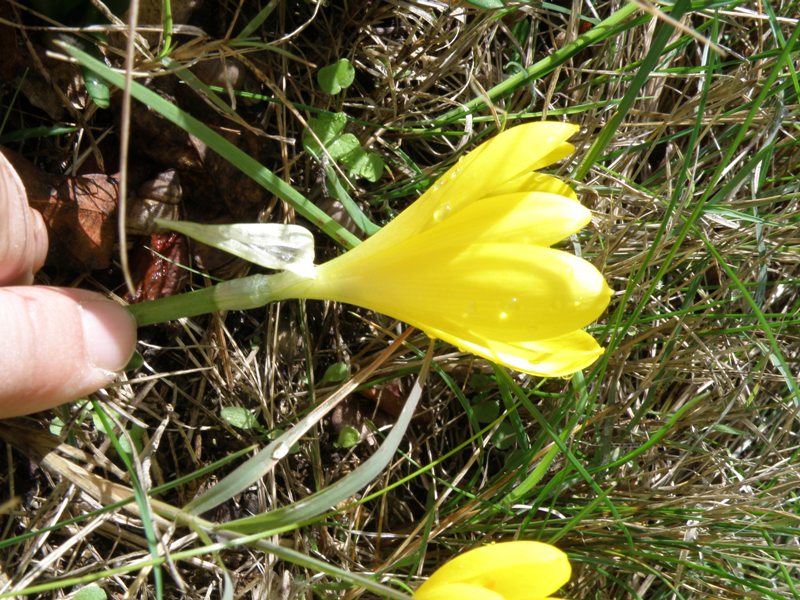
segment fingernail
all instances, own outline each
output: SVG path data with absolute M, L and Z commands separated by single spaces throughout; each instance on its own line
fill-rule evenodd
M 80 304 L 85 347 L 90 360 L 95 367 L 109 371 L 120 371 L 125 367 L 132 355 L 135 347 L 136 333 L 135 321 L 130 313 L 122 307 L 111 301 L 100 300 L 96 301 L 85 301 Z

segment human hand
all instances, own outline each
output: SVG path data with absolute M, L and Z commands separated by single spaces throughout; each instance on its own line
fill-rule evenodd
M 50 408 L 86 395 L 111 382 L 132 357 L 136 339 L 136 325 L 128 311 L 99 294 L 81 289 L 31 286 L 33 275 L 44 263 L 48 244 L 47 233 L 41 215 L 29 207 L 25 190 L 21 180 L 5 156 L 0 151 L 0 287 L 0 322 L 0 418 L 27 414 Z

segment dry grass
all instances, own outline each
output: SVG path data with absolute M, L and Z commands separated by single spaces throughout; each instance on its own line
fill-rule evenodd
M 639 10 L 617 26 L 587 29 L 623 9 L 615 3 L 513 4 L 500 12 L 437 1 L 278 3 L 256 32 L 267 44 L 227 39 L 257 15 L 256 3 L 207 3 L 192 19 L 209 37 L 178 36 L 172 59 L 188 64 L 222 55 L 248 66 L 244 86 L 270 99 L 238 99 L 239 121 L 206 116 L 218 126 L 254 132 L 259 160 L 338 219 L 344 213 L 323 188 L 324 173 L 299 144 L 306 121 L 321 109 L 344 111 L 362 145 L 380 154 L 390 167 L 378 183 L 351 182 L 350 193 L 375 222 L 386 222 L 475 140 L 514 119 L 567 119 L 581 125 L 572 162 L 560 165 L 596 216 L 573 246 L 605 272 L 616 294 L 607 315 L 592 330 L 609 348 L 594 369 L 569 381 L 506 377 L 479 360 L 441 345 L 417 415 L 390 467 L 341 509 L 270 535 L 268 541 L 403 590 L 453 554 L 479 543 L 513 537 L 551 541 L 569 553 L 576 574 L 562 595 L 574 598 L 799 598 L 798 433 L 800 342 L 800 241 L 798 50 L 794 47 L 798 4 L 695 1 L 676 32 Z M 350 307 L 311 302 L 192 319 L 140 331 L 145 364 L 117 387 L 98 394 L 120 437 L 137 449 L 126 466 L 88 405 L 67 406 L 59 413 L 65 424 L 57 440 L 47 432 L 55 415 L 41 414 L 2 425 L 5 444 L 4 509 L 0 592 L 62 599 L 95 580 L 113 597 L 215 598 L 227 584 L 236 598 L 374 598 L 355 583 L 235 542 L 232 536 L 206 540 L 200 530 L 159 518 L 160 508 L 122 502 L 133 479 L 167 505 L 181 507 L 240 463 L 213 465 L 286 429 L 342 384 L 322 380 L 328 366 L 343 362 L 351 375 L 370 365 L 404 326 Z M 259 482 L 204 516 L 218 523 L 288 505 L 342 478 L 370 456 L 397 414 L 376 408 L 375 395 L 406 396 L 428 341 L 414 332 L 407 347 L 382 360 L 367 385 L 306 435 L 292 453 Z M 348 57 L 358 72 L 354 84 L 338 97 L 323 94 L 315 81 L 316 68 Z M 293 220 L 293 211 L 261 190 L 248 199 L 250 217 Z M 20 149 L 30 155 L 86 148 L 77 131 L 58 139 L 28 140 Z M 380 427 L 350 450 L 336 447 L 338 426 Z M 491 90 L 554 52 L 558 56 L 498 99 Z M 250 408 L 260 427 L 242 430 L 223 417 L 225 407 Z M 32 118 L 17 107 L 8 88 L 2 102 L 20 129 Z M 505 418 L 484 422 L 475 408 L 503 407 Z M 184 109 L 210 115 L 202 103 L 183 97 Z M 665 49 L 652 55 L 661 27 L 669 34 Z M 468 116 L 458 112 L 470 101 L 487 103 Z M 138 69 L 163 72 L 143 54 Z M 721 46 L 724 55 L 692 36 L 695 32 Z M 320 235 L 321 256 L 338 251 Z M 596 36 L 588 48 L 574 42 L 580 34 Z M 152 555 L 174 557 L 153 568 Z

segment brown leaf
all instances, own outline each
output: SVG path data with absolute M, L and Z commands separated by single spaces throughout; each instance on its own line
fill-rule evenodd
M 137 287 L 134 295 L 126 294 L 125 300 L 130 303 L 136 303 L 172 295 L 181 291 L 185 286 L 188 279 L 188 271 L 182 266 L 188 264 L 188 244 L 184 235 L 173 232 L 151 234 L 148 248 L 143 244 L 137 244 L 132 254 L 131 260 L 132 266 L 131 271 L 132 277 Z
M 16 153 L 1 149 L 17 171 L 26 189 L 30 206 L 40 211 L 47 227 L 50 242 L 47 264 L 75 271 L 84 271 L 107 268 L 110 264 L 115 236 L 115 216 L 119 189 L 117 177 L 101 174 L 82 175 L 75 177 L 54 176 L 43 172 Z
M 373 401 L 380 409 L 396 418 L 399 417 L 407 398 L 407 394 L 403 390 L 400 380 L 393 380 L 385 383 L 376 385 L 359 391 L 360 395 Z

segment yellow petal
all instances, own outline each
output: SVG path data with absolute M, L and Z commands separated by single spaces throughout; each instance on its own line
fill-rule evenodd
M 442 184 L 439 189 L 443 192 L 463 192 L 467 197 L 480 194 L 479 190 L 493 189 L 520 175 L 545 167 L 569 155 L 575 148 L 565 141 L 580 129 L 572 124 L 557 122 L 532 122 L 507 129 L 480 145 L 447 171 L 440 179 Z
M 420 248 L 429 249 L 432 257 L 442 247 L 465 248 L 474 243 L 482 243 L 507 241 L 544 246 L 549 246 L 582 229 L 591 219 L 591 212 L 580 204 L 562 196 L 544 192 L 519 192 L 501 196 L 485 198 L 451 215 L 442 215 L 439 222 L 414 236 L 402 239 L 389 239 L 382 236 L 382 230 L 369 240 L 369 251 L 350 251 L 338 259 L 337 268 L 343 269 L 348 262 L 352 268 L 367 257 L 370 262 L 379 261 L 384 254 L 413 253 Z
M 455 214 L 441 219 L 439 223 L 418 234 L 414 243 L 428 244 L 435 239 L 445 240 L 450 244 L 465 244 L 487 242 L 514 241 L 521 243 L 550 246 L 581 230 L 591 219 L 591 212 L 579 203 L 560 195 L 537 191 L 523 191 L 499 196 L 488 197 L 472 204 Z
M 602 275 L 589 263 L 568 253 L 553 249 L 516 243 L 473 243 L 466 247 L 440 244 L 420 245 L 384 254 L 377 260 L 337 266 L 335 260 L 318 267 L 317 277 L 306 292 L 308 298 L 329 299 L 361 306 L 395 317 L 425 330 L 435 329 L 450 332 L 451 338 L 480 343 L 490 338 L 510 343 L 555 337 L 583 327 L 595 320 L 605 310 L 610 298 L 610 292 Z
M 427 599 L 426 594 L 440 586 L 455 584 L 467 584 L 495 592 L 505 600 L 520 600 L 543 599 L 555 592 L 569 580 L 571 569 L 567 556 L 555 547 L 543 543 L 531 541 L 516 541 L 488 545 L 474 549 L 458 556 L 437 570 L 417 591 L 414 598 Z
M 374 236 L 357 247 L 358 253 L 376 237 L 381 236 L 382 243 L 389 244 L 414 235 L 437 222 L 443 216 L 455 213 L 474 202 L 483 198 L 505 192 L 502 188 L 513 180 L 568 156 L 575 148 L 565 141 L 579 130 L 576 125 L 558 122 L 533 122 L 510 128 L 483 143 L 467 154 L 443 175 L 416 201 Z M 517 188 L 509 191 L 521 191 Z
M 578 231 L 590 221 L 591 214 L 585 207 L 562 196 L 546 192 L 526 191 L 495 197 L 489 197 L 464 208 L 455 214 L 441 215 L 435 225 L 416 235 L 401 239 L 394 239 L 384 236 L 382 230 L 365 243 L 341 256 L 325 266 L 325 270 L 356 268 L 362 261 L 377 262 L 384 254 L 399 255 L 416 252 L 420 249 L 429 249 L 431 257 L 444 246 L 458 249 L 477 242 L 515 241 L 521 243 L 548 246 Z
M 456 583 L 454 584 L 444 584 L 422 590 L 422 588 L 413 595 L 414 600 L 505 600 L 502 595 L 478 586 L 467 584 Z
M 408 245 L 430 249 L 432 254 L 441 244 L 468 246 L 474 242 L 508 241 L 549 246 L 579 231 L 591 220 L 591 213 L 584 206 L 564 196 L 548 192 L 530 191 L 521 191 L 500 196 L 489 197 L 473 203 L 454 214 L 443 212 L 433 217 L 433 224 L 414 236 L 401 237 L 385 235 L 390 225 L 378 232 L 371 238 L 338 258 L 336 268 L 358 268 L 357 264 L 363 260 L 373 263 L 384 253 L 398 253 L 415 252 L 414 248 L 408 249 Z
M 501 195 L 522 192 L 529 192 L 533 191 L 550 193 L 566 197 L 574 201 L 578 201 L 578 197 L 574 191 L 570 186 L 560 179 L 546 174 L 535 172 L 530 173 L 524 173 L 493 189 L 493 195 Z
M 509 344 L 493 340 L 484 340 L 483 344 L 453 338 L 448 332 L 429 330 L 428 334 L 496 363 L 512 368 L 518 371 L 542 377 L 565 377 L 588 367 L 602 355 L 603 349 L 591 335 L 580 329 L 554 338 Z

